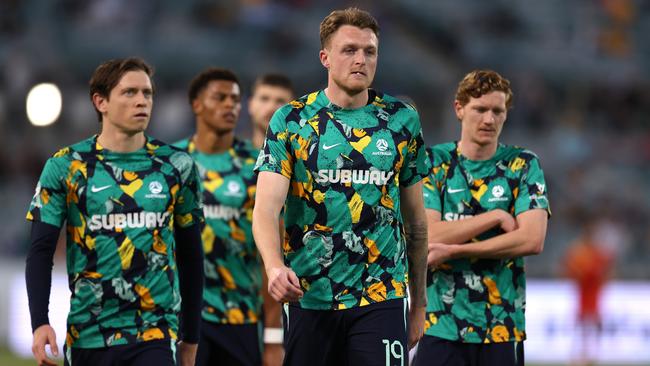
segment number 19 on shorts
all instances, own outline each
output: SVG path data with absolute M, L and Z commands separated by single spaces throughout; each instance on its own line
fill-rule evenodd
M 395 362 L 399 360 L 399 364 L 395 365 L 404 366 L 404 348 L 402 344 L 397 340 L 391 342 L 391 341 L 387 339 L 383 339 L 382 342 L 385 347 L 385 354 L 386 366 L 392 366 L 391 360 L 395 359 Z

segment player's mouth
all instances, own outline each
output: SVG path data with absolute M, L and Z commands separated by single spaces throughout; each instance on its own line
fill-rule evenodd
M 235 121 L 237 117 L 235 113 L 231 112 L 225 112 L 227 113 L 223 113 L 223 115 L 222 115 L 224 119 L 230 122 L 234 122 Z
M 357 76 L 366 76 L 366 74 L 362 71 L 354 71 L 350 73 L 352 74 L 350 75 Z
M 148 113 L 142 112 L 140 113 L 138 113 L 134 115 L 137 118 L 146 118 L 150 115 Z

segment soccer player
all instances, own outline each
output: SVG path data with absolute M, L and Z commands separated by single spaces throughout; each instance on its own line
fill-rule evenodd
M 320 27 L 321 46 L 320 61 L 328 71 L 327 88 L 302 97 L 277 110 L 270 123 L 263 150 L 258 159 L 256 168 L 259 172 L 257 197 L 253 218 L 253 230 L 269 279 L 269 293 L 278 301 L 285 303 L 284 316 L 285 365 L 368 365 L 407 364 L 408 348 L 422 336 L 426 300 L 425 287 L 426 263 L 426 218 L 423 205 L 421 182 L 430 169 L 422 139 L 418 114 L 413 108 L 390 96 L 369 88 L 375 75 L 378 52 L 378 23 L 370 14 L 356 8 L 334 11 L 323 20 Z M 280 212 L 284 204 L 285 239 L 281 245 L 277 228 Z M 406 300 L 407 269 L 411 300 L 410 311 Z
M 255 147 L 259 149 L 262 147 L 269 123 L 275 111 L 293 99 L 294 92 L 291 80 L 286 76 L 282 74 L 264 74 L 256 79 L 252 89 L 252 94 L 248 103 L 248 112 L 252 119 L 253 129 L 252 142 Z
M 491 70 L 475 70 L 466 75 L 459 84 L 455 97 L 454 108 L 461 125 L 460 141 L 434 145 L 429 154 L 433 167 L 431 175 L 426 179 L 424 192 L 429 226 L 429 246 L 428 263 L 431 270 L 427 279 L 428 302 L 424 336 L 419 345 L 414 365 L 525 365 L 523 356 L 525 289 L 524 256 L 538 254 L 543 250 L 549 212 L 545 180 L 536 154 L 522 148 L 500 144 L 499 137 L 512 103 L 512 92 L 509 81 Z
M 180 364 L 184 366 L 193 365 L 199 336 L 201 295 L 203 282 L 200 225 L 202 219 L 198 175 L 192 159 L 188 154 L 145 135 L 153 104 L 152 68 L 140 58 L 108 60 L 96 69 L 90 81 L 90 97 L 101 123 L 100 134 L 60 150 L 46 162 L 27 216 L 32 222 L 31 244 L 26 265 L 26 279 L 33 333 L 33 354 L 39 365 L 56 365 L 45 353 L 45 345 L 49 344 L 53 354 L 58 354 L 55 332 L 48 323 L 48 302 L 50 293 L 52 260 L 60 228 L 66 222 L 67 244 L 66 249 L 69 286 L 72 293 L 64 347 L 65 365 L 176 365 L 176 341 L 179 330 L 178 312 L 183 318 Z
M 583 224 L 583 231 L 579 238 L 570 244 L 565 254 L 563 262 L 565 274 L 575 283 L 578 297 L 577 322 L 579 336 L 575 343 L 577 345 L 575 354 L 571 356 L 575 358 L 575 364 L 584 365 L 594 364 L 594 358 L 598 340 L 602 329 L 602 322 L 600 310 L 600 303 L 602 291 L 609 279 L 614 262 L 614 257 L 606 248 L 599 237 L 597 229 L 600 222 L 591 218 Z
M 237 139 L 234 133 L 241 109 L 240 83 L 236 75 L 229 70 L 218 68 L 208 68 L 197 75 L 190 83 L 188 96 L 196 120 L 196 132 L 192 137 L 178 142 L 176 146 L 190 153 L 197 163 L 201 181 L 206 224 L 202 229 L 203 246 L 205 254 L 205 276 L 206 280 L 202 312 L 203 324 L 196 365 L 261 365 L 262 361 L 260 332 L 262 319 L 261 306 L 262 265 L 252 235 L 252 213 L 255 200 L 256 177 L 254 166 L 259 151 L 249 141 Z M 282 353 L 276 353 L 275 363 L 281 362 Z
M 292 82 L 286 75 L 270 73 L 259 76 L 255 81 L 252 88 L 252 93 L 248 103 L 248 111 L 253 124 L 252 141 L 253 145 L 258 149 L 262 147 L 269 123 L 275 111 L 293 99 L 294 93 Z M 262 271 L 264 326 L 264 343 L 263 362 L 265 366 L 280 366 L 284 354 L 282 343 L 281 307 L 269 294 L 266 289 L 268 281 L 265 271 Z M 282 221 L 278 226 L 283 227 Z

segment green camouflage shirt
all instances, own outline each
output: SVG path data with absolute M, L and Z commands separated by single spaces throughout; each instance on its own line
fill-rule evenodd
M 106 150 L 98 144 L 95 136 L 59 151 L 46 162 L 27 216 L 28 220 L 39 221 L 59 227 L 66 221 L 67 242 L 66 251 L 69 286 L 72 293 L 67 323 L 66 345 L 70 347 L 93 348 L 127 344 L 160 339 L 176 339 L 178 330 L 177 313 L 181 310 L 173 231 L 173 226 L 188 227 L 202 220 L 197 171 L 189 154 L 147 137 L 146 147 L 131 153 L 118 153 Z
M 191 154 L 197 164 L 202 185 L 205 224 L 202 230 L 203 243 L 205 255 L 205 273 L 204 304 L 202 314 L 204 320 L 217 323 L 238 324 L 256 323 L 261 316 L 261 262 L 252 236 L 252 220 L 257 176 L 254 172 L 254 167 L 259 150 L 254 148 L 250 142 L 235 139 L 232 147 L 226 152 L 218 154 L 206 154 L 199 152 L 189 138 L 174 144 Z
M 524 259 L 519 257 L 508 259 L 488 259 L 466 258 L 452 260 L 429 272 L 427 280 L 428 305 L 425 326 L 425 334 L 450 340 L 471 343 L 486 343 L 525 340 L 525 284 Z M 440 211 L 443 221 L 455 221 L 496 209 L 502 209 L 514 216 L 531 209 L 549 210 L 544 176 L 536 154 L 518 147 L 499 145 L 493 158 L 485 161 L 471 161 L 458 152 L 457 143 L 445 143 L 433 147 L 428 153 L 433 167 L 431 175 L 424 181 L 425 208 Z M 502 233 L 498 228 L 479 235 L 475 240 L 484 240 Z
M 270 122 L 264 147 L 259 156 L 256 169 L 280 174 L 291 181 L 286 201 L 284 219 L 286 231 L 283 246 L 285 262 L 297 274 L 304 294 L 298 305 L 307 309 L 342 309 L 405 297 L 406 283 L 406 262 L 402 218 L 400 212 L 400 186 L 409 186 L 418 182 L 428 174 L 430 168 L 422 138 L 418 114 L 413 108 L 390 96 L 371 91 L 370 102 L 364 107 L 352 110 L 340 108 L 330 102 L 323 91 L 317 91 L 294 101 L 278 110 Z

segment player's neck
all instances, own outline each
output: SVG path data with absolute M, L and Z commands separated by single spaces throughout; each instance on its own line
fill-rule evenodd
M 478 161 L 488 160 L 492 158 L 495 154 L 497 149 L 497 143 L 486 145 L 481 145 L 468 141 L 460 139 L 462 140 L 458 144 L 460 153 L 465 157 L 471 160 Z
M 204 127 L 203 125 L 199 124 L 196 132 L 192 139 L 198 151 L 207 154 L 215 154 L 224 152 L 231 148 L 234 140 L 234 131 L 232 131 L 221 133 L 210 128 Z
M 256 123 L 253 123 L 252 142 L 253 146 L 258 149 L 261 148 L 264 142 L 266 134 L 266 128 L 264 128 L 260 125 Z
M 337 86 L 332 81 L 324 91 L 328 99 L 334 104 L 340 107 L 348 109 L 355 109 L 360 108 L 364 106 L 368 103 L 368 89 L 364 89 L 364 90 L 358 93 L 352 95 Z
M 145 146 L 146 138 L 143 131 L 135 133 L 124 132 L 113 128 L 107 127 L 109 125 L 104 125 L 96 141 L 104 148 L 113 152 L 126 153 L 137 151 Z

